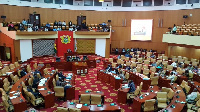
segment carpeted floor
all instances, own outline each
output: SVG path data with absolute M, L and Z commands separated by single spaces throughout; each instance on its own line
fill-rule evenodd
M 118 104 L 117 101 L 117 90 L 114 90 L 110 85 L 103 82 L 97 80 L 97 70 L 99 70 L 103 68 L 103 64 L 101 61 L 99 64 L 98 62 L 96 68 L 89 69 L 89 73 L 84 76 L 77 75 L 76 79 L 75 80 L 76 83 L 75 88 L 75 99 L 71 101 L 78 102 L 78 95 L 80 91 L 87 91 L 85 90 L 94 91 L 100 91 L 104 92 L 105 96 L 105 100 L 104 103 L 116 103 L 122 108 L 122 112 L 131 112 L 132 110 L 132 106 L 133 105 L 129 106 L 125 104 Z M 39 110 L 41 112 L 56 112 L 57 107 L 63 104 L 65 102 L 61 101 L 56 101 L 54 106 L 50 108 L 46 109 L 36 109 Z M 0 112 L 5 112 L 1 99 L 0 102 Z M 71 71 L 63 71 L 65 75 L 65 73 L 69 73 Z M 31 108 L 30 106 L 29 108 Z

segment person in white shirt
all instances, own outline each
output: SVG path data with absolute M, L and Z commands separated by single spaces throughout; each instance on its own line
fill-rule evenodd
M 64 20 L 62 23 L 63 26 L 66 26 L 66 22 Z
M 175 63 L 174 61 L 171 65 L 174 67 L 178 66 L 177 65 L 176 61 Z

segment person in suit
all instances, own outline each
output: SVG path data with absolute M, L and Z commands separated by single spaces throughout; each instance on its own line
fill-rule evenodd
M 107 68 L 106 69 L 107 72 L 111 72 L 112 70 L 112 68 L 110 64 L 109 64 Z
M 58 26 L 58 23 L 55 19 L 54 26 Z
M 64 82 L 64 79 L 67 77 L 65 76 L 64 76 L 62 72 L 59 72 L 58 74 L 59 78 L 61 78 Z
M 128 84 L 128 88 L 129 86 L 130 88 L 128 92 L 129 93 L 133 93 L 135 90 L 135 85 L 133 81 L 131 79 Z
M 38 97 L 39 96 L 39 92 L 34 92 L 30 86 L 28 86 L 27 89 L 27 91 L 32 93 L 35 97 Z
M 27 73 L 26 74 L 25 69 L 24 67 L 20 73 L 21 77 L 25 76 Z
M 172 34 L 176 34 L 176 32 L 177 28 L 175 24 L 174 25 L 174 26 L 172 30 Z

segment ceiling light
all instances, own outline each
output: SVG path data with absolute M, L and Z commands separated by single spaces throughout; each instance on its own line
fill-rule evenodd
M 99 0 L 99 2 L 104 2 L 104 0 Z

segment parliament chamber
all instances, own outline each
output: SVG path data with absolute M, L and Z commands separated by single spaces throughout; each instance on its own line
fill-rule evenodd
M 0 7 L 0 98 L 0 112 L 200 112 L 200 46 L 199 42 L 200 24 L 199 10 L 200 4 L 199 0 L 95 0 L 0 0 Z

